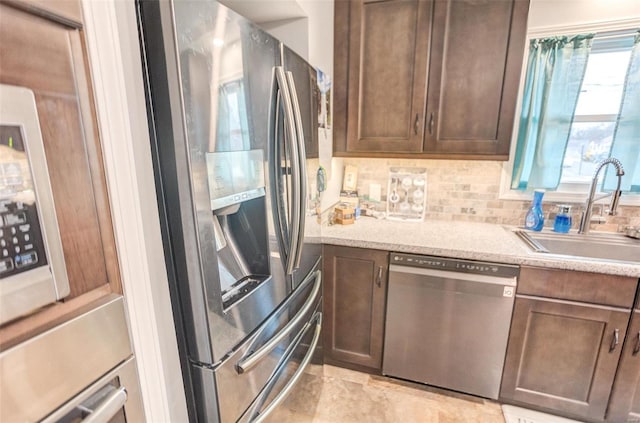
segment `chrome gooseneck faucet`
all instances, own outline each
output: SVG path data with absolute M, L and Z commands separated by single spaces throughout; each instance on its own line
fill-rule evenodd
M 622 164 L 618 159 L 612 157 L 604 160 L 598 163 L 591 182 L 589 194 L 585 206 L 580 223 L 578 231 L 579 234 L 586 234 L 589 232 L 593 203 L 601 199 L 611 196 L 611 200 L 608 215 L 615 215 L 618 204 L 621 194 L 620 188 L 621 186 L 621 177 L 625 174 Z M 611 193 L 606 194 L 599 197 L 595 198 L 598 176 L 600 172 L 608 163 L 614 165 L 618 179 L 616 190 Z

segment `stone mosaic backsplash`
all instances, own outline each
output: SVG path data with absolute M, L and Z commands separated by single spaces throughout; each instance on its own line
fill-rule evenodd
M 425 219 L 468 221 L 512 225 L 523 225 L 524 217 L 530 205 L 530 201 L 502 200 L 499 197 L 502 162 L 490 161 L 436 160 L 344 158 L 342 165 L 354 165 L 358 167 L 358 192 L 360 196 L 368 196 L 369 185 L 373 183 L 382 184 L 382 198 L 386 199 L 389 167 L 427 167 L 427 202 Z M 621 231 L 628 226 L 640 226 L 640 207 L 619 206 L 617 216 L 605 216 L 606 222 L 593 228 L 609 231 Z M 552 224 L 552 217 L 556 210 L 556 203 L 542 201 L 547 223 Z M 567 203 L 572 205 L 573 223 L 577 228 L 583 203 Z M 594 207 L 594 216 L 600 213 L 600 204 Z

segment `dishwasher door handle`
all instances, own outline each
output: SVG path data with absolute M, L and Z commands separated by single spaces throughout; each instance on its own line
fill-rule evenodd
M 451 279 L 473 282 L 501 285 L 517 286 L 516 277 L 505 277 L 489 276 L 481 274 L 464 273 L 455 271 L 446 271 L 408 266 L 404 266 L 391 264 L 389 267 L 390 274 L 395 273 L 399 273 L 412 274 L 432 277 L 436 278 Z

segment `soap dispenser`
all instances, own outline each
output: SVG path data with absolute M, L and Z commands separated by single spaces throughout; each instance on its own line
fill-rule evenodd
M 534 194 L 533 202 L 527 213 L 525 219 L 525 228 L 536 231 L 541 231 L 544 225 L 544 215 L 542 209 L 542 199 L 544 195 L 545 191 L 541 189 L 535 189 Z

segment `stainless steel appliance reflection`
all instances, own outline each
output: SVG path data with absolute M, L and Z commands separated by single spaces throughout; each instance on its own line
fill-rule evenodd
M 397 253 L 390 255 L 389 281 L 383 364 L 383 374 L 416 381 L 494 399 L 498 397 L 503 368 L 519 270 L 518 266 Z
M 308 195 L 307 162 L 317 150 L 317 85 L 315 69 L 277 40 L 215 1 L 140 1 L 140 29 L 144 44 L 150 124 L 167 266 L 191 420 L 207 422 L 261 421 L 294 386 L 318 344 L 321 321 L 321 249 L 317 219 L 306 219 Z
M 136 367 L 128 332 L 122 296 L 112 295 L 87 306 L 87 310 L 72 319 L 37 336 L 0 353 L 0 421 L 5 422 L 41 421 L 46 423 L 79 421 L 88 422 L 127 421 L 141 423 L 144 419 Z

